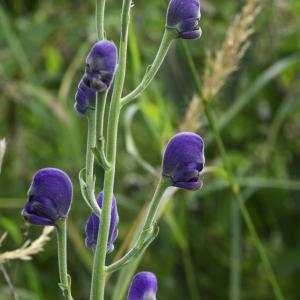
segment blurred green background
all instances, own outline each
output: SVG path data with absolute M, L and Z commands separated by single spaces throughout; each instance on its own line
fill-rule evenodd
M 72 177 L 75 191 L 69 226 L 69 271 L 72 276 L 73 295 L 78 299 L 88 299 L 92 255 L 84 247 L 84 228 L 89 212 L 80 194 L 77 173 L 84 167 L 85 155 L 86 120 L 74 111 L 74 94 L 84 68 L 84 60 L 90 46 L 96 39 L 94 13 L 95 1 L 0 0 L 0 138 L 6 138 L 8 144 L 0 180 L 0 235 L 8 231 L 8 236 L 1 247 L 0 253 L 17 248 L 28 239 L 35 239 L 42 229 L 28 226 L 22 219 L 20 214 L 33 173 L 40 168 L 50 166 L 64 169 Z M 300 0 L 269 0 L 254 25 L 256 32 L 251 38 L 251 46 L 242 60 L 238 71 L 231 76 L 213 104 L 219 121 L 224 121 L 222 136 L 240 182 L 250 213 L 273 266 L 286 299 L 300 300 L 300 86 Z M 221 300 L 228 299 L 230 263 L 230 202 L 232 194 L 223 178 L 216 174 L 204 176 L 204 188 L 196 192 L 178 191 L 169 203 L 160 222 L 160 234 L 148 250 L 138 269 L 152 271 L 157 275 L 159 283 L 158 299 L 190 299 Z M 128 233 L 139 211 L 152 195 L 156 178 L 149 170 L 159 170 L 162 150 L 169 137 L 177 132 L 189 103 L 196 91 L 180 42 L 173 45 L 159 74 L 139 103 L 128 107 L 122 115 L 119 138 L 116 189 L 120 218 L 119 236 L 115 246 L 117 251 Z M 133 10 L 125 92 L 129 92 L 138 82 L 147 66 L 153 59 L 163 32 L 167 1 L 136 1 Z M 55 237 L 52 233 L 52 241 L 45 246 L 45 251 L 37 255 L 30 262 L 14 261 L 4 265 L 20 299 L 60 299 L 56 258 Z M 186 43 L 192 53 L 200 79 L 203 74 L 206 51 L 217 51 L 221 45 L 228 27 L 245 2 L 212 0 L 203 2 L 201 25 L 204 34 L 200 40 Z M 274 299 L 259 258 L 246 229 L 242 224 L 242 299 Z M 118 43 L 119 35 L 121 1 L 107 1 L 106 36 Z M 199 115 L 202 125 L 199 133 L 207 140 L 206 155 L 207 166 L 221 166 L 222 162 L 205 117 Z M 0 300 L 12 299 L 6 281 L 0 272 Z M 97 166 L 97 190 L 101 190 L 103 171 Z M 117 273 L 109 281 L 108 296 L 112 292 Z

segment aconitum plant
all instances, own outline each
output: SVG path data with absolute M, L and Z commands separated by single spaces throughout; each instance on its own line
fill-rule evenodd
M 114 242 L 117 238 L 118 234 L 118 228 L 119 218 L 118 214 L 116 198 L 113 196 L 111 209 L 110 224 L 108 239 L 107 246 L 107 253 L 111 253 L 114 249 Z M 86 245 L 88 248 L 92 248 L 96 246 L 99 228 L 101 225 L 100 221 L 98 216 L 93 212 L 88 219 L 86 225 Z M 103 192 L 101 192 L 98 197 L 97 202 L 100 208 L 102 209 L 103 203 Z M 101 215 L 100 218 L 101 220 Z
M 112 255 L 118 234 L 119 218 L 114 190 L 117 150 L 118 126 L 121 109 L 140 96 L 154 78 L 162 63 L 173 41 L 181 38 L 191 40 L 199 38 L 201 34 L 198 22 L 200 18 L 200 2 L 196 0 L 171 0 L 166 11 L 166 22 L 160 46 L 152 63 L 135 89 L 126 95 L 122 95 L 125 80 L 129 23 L 133 0 L 123 0 L 121 12 L 121 23 L 119 49 L 104 33 L 104 24 L 105 0 L 98 0 L 96 6 L 98 10 L 96 28 L 99 40 L 92 45 L 85 62 L 82 62 L 82 74 L 75 97 L 75 110 L 87 120 L 86 164 L 79 173 L 79 182 L 83 200 L 90 210 L 90 215 L 86 217 L 86 246 L 90 249 L 93 256 L 93 264 L 91 277 L 90 300 L 104 300 L 107 277 L 110 273 L 115 272 L 130 264 L 136 264 L 158 233 L 158 228 L 156 224 L 157 212 L 166 190 L 173 187 L 193 191 L 202 187 L 201 172 L 204 167 L 204 141 L 198 134 L 185 132 L 174 135 L 167 144 L 162 159 L 162 166 L 156 189 L 138 233 L 131 242 L 132 246 L 125 255 L 111 264 L 107 264 L 107 256 Z M 69 300 L 73 299 L 71 291 L 71 276 L 67 270 L 67 245 L 66 238 L 67 226 L 66 222 L 72 199 L 72 184 L 69 177 L 64 171 L 53 168 L 46 168 L 38 171 L 34 176 L 28 194 L 28 200 L 22 212 L 24 219 L 34 225 L 46 225 L 55 226 L 57 232 L 58 264 L 61 290 L 65 299 Z M 128 300 L 156 300 L 158 287 L 156 276 L 150 272 L 141 272 L 135 275 L 128 290 Z M 102 183 L 93 168 L 96 161 L 104 169 L 104 179 Z M 108 95 L 111 95 L 109 109 L 105 109 Z M 103 191 L 96 197 L 95 189 Z M 121 294 L 118 299 L 125 298 Z
M 153 273 L 149 272 L 141 272 L 137 274 L 136 274 L 133 279 L 130 287 L 127 300 L 156 300 L 157 286 L 157 281 L 156 277 Z

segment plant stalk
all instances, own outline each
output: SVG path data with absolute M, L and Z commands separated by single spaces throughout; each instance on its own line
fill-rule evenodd
M 145 217 L 144 223 L 140 231 L 137 236 L 138 236 L 137 240 L 133 242 L 135 246 L 130 250 L 120 259 L 114 263 L 107 267 L 107 272 L 113 272 L 134 261 L 139 258 L 154 239 L 159 231 L 155 232 L 155 228 L 153 226 L 155 219 L 156 214 L 159 207 L 160 201 L 166 189 L 170 184 L 169 179 L 165 178 L 161 178 L 157 186 L 156 190 L 149 206 L 148 211 Z
M 100 161 L 99 161 L 104 169 L 109 169 L 110 165 L 106 157 L 105 150 L 105 144 L 104 129 L 105 113 L 108 90 L 106 91 L 100 95 L 98 97 L 96 104 L 96 111 L 97 121 L 96 119 L 97 125 L 97 148 L 96 148 L 98 152 Z
M 71 288 L 67 271 L 67 247 L 66 226 L 66 219 L 59 219 L 56 223 L 57 239 L 58 257 L 59 273 L 60 281 L 59 285 L 63 293 L 65 299 L 68 300 L 73 300 L 73 298 L 71 294 Z
M 127 95 L 122 98 L 121 101 L 122 105 L 126 105 L 127 104 L 136 98 L 140 96 L 140 95 L 147 87 L 153 79 L 158 71 L 164 60 L 168 51 L 173 40 L 175 35 L 174 30 L 168 29 L 166 28 L 163 35 L 160 46 L 153 62 L 147 69 L 145 74 L 140 84 L 131 92 Z
M 105 5 L 106 1 L 104 0 L 96 0 L 96 10 L 95 17 L 96 29 L 97 35 L 99 40 L 103 40 L 105 37 L 104 21 L 105 13 Z
M 125 78 L 126 68 L 127 45 L 128 41 L 128 31 L 130 16 L 131 0 L 123 0 L 122 8 L 121 23 L 122 27 L 121 30 L 119 54 L 119 64 L 116 73 L 114 86 L 108 120 L 106 155 L 111 167 L 105 171 L 104 184 L 104 196 L 102 213 L 100 221 L 96 247 L 94 257 L 92 276 L 91 292 L 90 297 L 91 300 L 103 300 L 105 291 L 105 281 L 106 273 L 105 266 L 107 245 L 110 223 L 110 215 L 114 184 L 116 157 L 117 137 L 119 116 L 121 107 L 120 102 Z
M 132 238 L 131 245 L 137 245 L 140 241 L 144 240 L 144 239 L 147 234 L 147 231 L 150 235 L 149 228 L 150 230 L 154 222 L 155 218 L 161 199 L 170 183 L 168 178 L 161 178 L 156 188 L 156 190 L 150 204 L 146 215 L 145 216 L 144 223 L 137 230 Z M 129 266 L 122 269 L 121 270 L 113 295 L 112 300 L 119 300 L 123 299 L 131 279 L 145 251 L 145 247 L 138 255 L 136 255 L 134 259 Z M 111 271 L 114 271 L 115 267 L 113 263 Z M 123 280 L 120 280 L 120 275 Z
M 86 163 L 86 189 L 88 200 L 90 204 L 97 216 L 101 216 L 101 210 L 98 205 L 95 196 L 95 190 L 94 167 L 94 155 L 92 151 L 92 148 L 96 147 L 96 126 L 97 120 L 95 111 L 89 108 L 86 113 L 87 113 L 88 126 L 87 135 Z M 96 93 L 96 100 L 98 103 L 98 93 Z

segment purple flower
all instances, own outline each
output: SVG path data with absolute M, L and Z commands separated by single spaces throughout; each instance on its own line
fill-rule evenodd
M 197 190 L 202 186 L 202 182 L 200 178 L 200 173 L 204 166 L 205 161 L 204 154 L 204 142 L 202 138 L 198 135 L 194 133 L 188 132 L 184 132 L 175 135 L 168 143 L 164 154 L 163 161 L 163 168 L 162 175 L 171 179 L 173 186 L 189 190 Z
M 73 190 L 72 183 L 68 175 L 61 170 L 54 168 L 45 168 L 39 170 L 34 176 L 28 192 L 28 200 L 22 212 L 23 217 L 31 224 L 42 225 L 55 225 L 55 221 L 60 218 L 66 218 L 71 205 Z
M 129 291 L 127 300 L 156 300 L 157 286 L 157 281 L 156 277 L 153 273 L 149 272 L 141 272 L 136 274 L 132 281 Z
M 117 239 L 118 233 L 118 228 L 119 218 L 117 208 L 116 198 L 113 196 L 112 200 L 111 215 L 109 234 L 107 246 L 107 253 L 111 253 L 114 249 L 114 245 L 113 244 L 116 239 Z M 88 219 L 86 225 L 86 238 L 85 243 L 88 248 L 92 248 L 97 243 L 97 239 L 99 227 L 99 219 L 96 215 L 95 213 L 92 213 Z M 103 202 L 103 196 L 104 196 L 103 192 L 101 192 L 98 197 L 97 202 L 100 208 L 102 208 Z
M 113 79 L 116 66 L 117 62 L 117 49 L 114 43 L 106 40 L 102 40 L 94 44 L 89 53 L 86 59 L 86 65 L 85 74 L 83 79 L 85 84 L 89 87 L 96 92 L 102 92 L 108 89 Z
M 167 28 L 176 29 L 178 33 L 178 38 L 187 39 L 196 39 L 200 37 L 202 32 L 198 25 L 201 16 L 200 11 L 200 0 L 171 0 L 168 7 L 166 25 Z
M 88 108 L 93 109 L 95 109 L 96 93 L 87 85 L 85 83 L 82 79 L 78 85 L 78 89 L 75 96 L 76 103 L 75 104 L 75 108 L 79 113 L 84 114 Z

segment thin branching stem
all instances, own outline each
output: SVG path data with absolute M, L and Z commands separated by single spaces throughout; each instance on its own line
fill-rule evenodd
M 121 101 L 122 105 L 125 105 L 129 103 L 141 95 L 144 90 L 146 89 L 157 73 L 165 58 L 167 54 L 175 35 L 174 31 L 166 28 L 163 35 L 160 46 L 153 62 L 147 69 L 142 80 L 138 86 L 131 92 L 127 95 L 122 98 Z
M 67 271 L 67 247 L 66 226 L 66 219 L 64 219 L 56 221 L 57 239 L 58 258 L 59 272 L 60 281 L 59 285 L 61 289 L 64 296 L 65 300 L 73 300 L 71 293 L 71 288 L 69 278 Z
M 104 0 L 96 0 L 95 21 L 96 25 L 96 29 L 97 35 L 99 40 L 103 40 L 105 37 L 104 21 L 105 13 L 105 5 L 106 1 Z
M 94 165 L 94 155 L 92 149 L 96 147 L 96 132 L 97 116 L 94 110 L 88 109 L 87 114 L 88 127 L 87 134 L 87 138 L 86 161 L 86 169 L 85 167 L 86 174 L 85 178 L 86 184 L 86 189 L 87 199 L 89 203 L 96 215 L 100 216 L 101 210 L 98 205 L 95 196 L 95 188 Z
M 8 286 L 11 292 L 11 294 L 14 300 L 18 300 L 20 299 L 16 290 L 15 287 L 14 287 L 9 275 L 7 271 L 6 270 L 6 269 L 3 264 L 0 263 L 0 271 L 1 271 Z
M 116 73 L 108 120 L 106 155 L 111 167 L 105 171 L 104 184 L 104 195 L 103 206 L 98 235 L 94 258 L 92 276 L 92 281 L 90 299 L 93 300 L 103 300 L 104 298 L 105 281 L 106 273 L 105 266 L 107 245 L 110 223 L 110 214 L 112 203 L 115 173 L 116 155 L 117 141 L 118 125 L 121 106 L 120 102 L 125 78 L 126 68 L 127 49 L 128 37 L 128 32 L 130 17 L 131 0 L 123 0 L 121 19 L 121 31 L 119 53 L 119 64 Z

